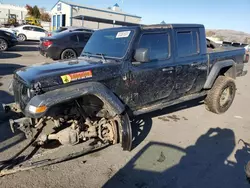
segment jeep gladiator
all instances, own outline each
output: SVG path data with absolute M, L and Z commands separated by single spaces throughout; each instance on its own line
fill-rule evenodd
M 51 140 L 57 140 L 62 144 L 73 145 L 93 139 L 99 140 L 103 143 L 115 144 L 119 142 L 124 150 L 131 150 L 132 140 L 132 131 L 129 117 L 165 108 L 172 105 L 197 98 L 204 97 L 204 103 L 209 111 L 219 114 L 226 112 L 234 100 L 236 88 L 235 81 L 236 77 L 246 75 L 244 67 L 249 57 L 245 53 L 244 48 L 224 47 L 215 48 L 211 42 L 206 39 L 204 26 L 197 24 L 169 24 L 161 25 L 135 26 L 105 29 L 96 31 L 92 36 L 78 59 L 49 63 L 23 68 L 15 71 L 12 86 L 16 103 L 5 105 L 5 110 L 20 111 L 24 116 L 20 119 L 10 121 L 12 130 L 20 129 L 28 135 L 33 129 L 37 129 L 48 121 L 53 122 L 53 126 L 60 129 L 56 132 L 40 136 L 36 141 L 40 146 Z

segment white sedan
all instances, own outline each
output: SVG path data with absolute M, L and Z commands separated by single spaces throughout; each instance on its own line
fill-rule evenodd
M 12 29 L 15 31 L 16 31 L 17 35 L 19 41 L 32 40 L 40 40 L 41 37 L 45 37 L 47 32 L 47 31 L 40 27 L 32 25 L 22 25 L 24 26 L 20 26 Z

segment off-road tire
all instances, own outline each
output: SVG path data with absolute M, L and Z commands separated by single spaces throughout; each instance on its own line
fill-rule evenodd
M 246 164 L 245 169 L 246 176 L 250 181 L 250 161 L 248 161 L 247 166 Z
M 206 109 L 214 113 L 219 114 L 223 113 L 227 111 L 231 105 L 234 99 L 236 91 L 236 87 L 234 79 L 224 76 L 219 76 L 216 80 L 213 86 L 208 92 L 207 96 L 205 100 Z M 229 91 L 229 96 L 227 101 L 226 101 L 225 105 L 221 105 L 220 101 L 223 93 L 228 87 Z

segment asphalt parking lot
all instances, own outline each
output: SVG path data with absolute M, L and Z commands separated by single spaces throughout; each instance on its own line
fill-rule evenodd
M 133 144 L 133 150 L 130 152 L 123 152 L 119 145 L 114 145 L 103 150 L 62 163 L 6 176 L 0 178 L 0 187 L 21 187 L 25 188 L 34 187 L 40 188 L 51 187 L 87 187 L 96 188 L 100 187 L 139 188 L 155 187 L 192 188 L 208 188 L 221 187 L 233 188 L 238 187 L 242 188 L 250 186 L 245 177 L 244 170 L 244 166 L 250 158 L 250 152 L 240 140 L 250 143 L 250 118 L 249 114 L 250 100 L 250 76 L 248 73 L 246 76 L 238 78 L 236 82 L 238 88 L 235 100 L 229 111 L 221 115 L 217 115 L 206 111 L 204 105 L 199 101 L 193 101 L 152 113 L 147 114 L 138 117 L 132 122 L 134 139 Z M 12 76 L 12 72 L 18 68 L 31 65 L 35 63 L 48 62 L 52 61 L 42 57 L 37 50 L 38 42 L 24 42 L 8 51 L 0 54 L 0 103 L 8 103 L 13 101 L 13 97 L 8 91 L 8 85 Z M 7 125 L 7 122 L 0 117 L 0 160 L 12 154 L 20 148 L 24 142 L 22 133 L 13 135 Z

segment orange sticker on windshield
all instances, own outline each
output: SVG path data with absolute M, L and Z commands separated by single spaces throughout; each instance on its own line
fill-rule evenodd
M 79 80 L 92 77 L 92 71 L 90 70 L 88 71 L 86 71 L 74 73 L 61 76 L 61 78 L 64 84 L 69 83 L 73 81 Z

